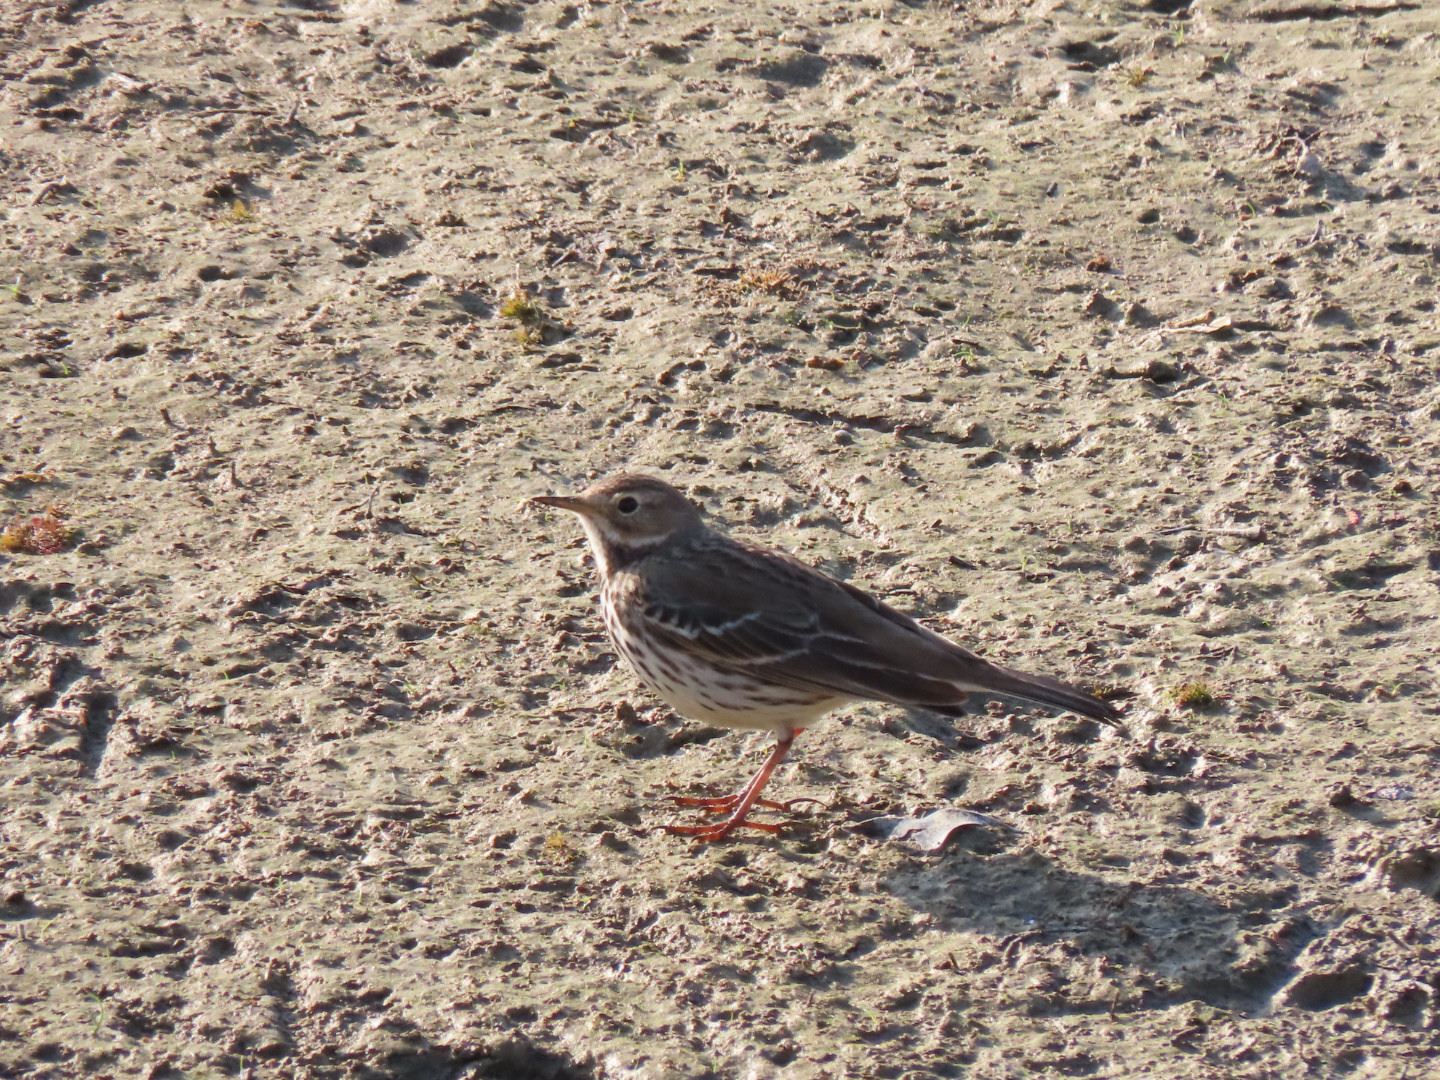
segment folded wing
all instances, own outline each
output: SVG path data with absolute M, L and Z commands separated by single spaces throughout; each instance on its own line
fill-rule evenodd
M 1079 713 L 1107 723 L 1119 722 L 1112 706 L 1058 680 L 993 665 L 865 593 L 779 553 L 726 541 L 694 546 L 687 566 L 668 570 L 649 566 L 644 576 L 628 575 L 615 586 L 634 590 L 647 632 L 712 663 L 786 686 L 838 696 L 955 711 L 971 691 L 1004 694 Z

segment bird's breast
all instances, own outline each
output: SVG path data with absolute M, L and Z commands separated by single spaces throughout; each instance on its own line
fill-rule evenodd
M 603 618 L 611 640 L 649 690 L 680 715 L 693 720 L 731 728 L 754 730 L 776 730 L 802 728 L 848 700 L 842 697 L 824 696 L 765 680 L 737 666 L 719 665 L 702 655 L 645 634 L 643 624 L 633 625 L 623 617 L 617 604 L 608 592 L 602 598 Z

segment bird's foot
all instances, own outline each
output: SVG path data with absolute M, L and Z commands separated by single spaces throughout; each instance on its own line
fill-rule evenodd
M 800 798 L 786 802 L 755 799 L 745 806 L 743 793 L 720 798 L 671 797 L 676 805 L 699 809 L 705 813 L 734 813 L 729 820 L 712 824 L 687 826 L 673 825 L 662 826 L 665 832 L 674 835 L 693 836 L 705 841 L 716 841 L 722 839 L 738 828 L 748 828 L 772 834 L 780 834 L 785 826 L 780 823 L 763 823 L 748 820 L 748 814 L 757 807 L 785 813 L 792 813 L 797 805 L 809 802 L 818 803 L 822 800 L 811 798 Z
M 708 813 L 724 813 L 734 811 L 742 801 L 743 792 L 720 798 L 671 796 L 674 805 L 700 809 Z M 757 799 L 751 805 L 757 807 L 793 814 L 796 806 L 807 803 L 821 804 L 822 800 L 809 797 L 802 797 L 785 802 Z
M 661 826 L 665 832 L 672 835 L 690 836 L 706 842 L 715 842 L 723 839 L 737 828 L 749 828 L 772 834 L 780 834 L 784 827 L 780 824 L 755 822 L 747 820 L 737 820 L 733 818 L 726 821 L 709 825 L 697 825 L 689 826 L 671 825 Z

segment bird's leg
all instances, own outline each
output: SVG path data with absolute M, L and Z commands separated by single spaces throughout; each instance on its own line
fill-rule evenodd
M 778 834 L 782 827 L 777 824 L 751 822 L 746 819 L 749 811 L 757 805 L 784 810 L 786 805 L 759 800 L 759 795 L 775 770 L 787 754 L 798 732 L 786 731 L 779 737 L 775 746 L 755 776 L 743 791 L 726 799 L 685 801 L 687 805 L 701 805 L 708 809 L 720 811 L 733 809 L 733 813 L 726 821 L 710 825 L 686 826 L 663 826 L 671 834 L 695 836 L 707 841 L 721 840 L 736 828 L 745 827 Z

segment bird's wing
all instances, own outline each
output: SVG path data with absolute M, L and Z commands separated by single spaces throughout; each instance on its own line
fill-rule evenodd
M 631 607 L 651 637 L 722 668 L 786 686 L 840 697 L 952 709 L 973 692 L 1003 694 L 1082 713 L 1107 723 L 1118 723 L 1118 714 L 1109 704 L 1053 678 L 1028 674 L 993 665 L 868 594 L 781 553 L 720 538 L 687 547 L 687 558 L 653 562 L 618 586 L 635 590 Z
M 990 665 L 870 596 L 780 553 L 726 542 L 691 547 L 684 563 L 670 557 L 617 585 L 635 590 L 631 604 L 650 636 L 718 666 L 786 686 L 838 696 L 913 704 L 956 704 Z

